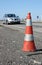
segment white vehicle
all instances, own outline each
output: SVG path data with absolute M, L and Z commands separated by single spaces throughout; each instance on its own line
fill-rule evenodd
M 16 23 L 20 24 L 20 20 L 19 16 L 17 16 L 14 14 L 5 14 L 4 19 L 5 23 L 4 21 L 5 24 Z

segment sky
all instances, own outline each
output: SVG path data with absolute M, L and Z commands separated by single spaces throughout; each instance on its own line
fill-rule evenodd
M 5 14 L 10 13 L 14 13 L 20 17 L 21 18 L 25 18 L 26 17 L 28 12 L 31 12 L 32 19 L 36 19 L 38 15 L 41 19 L 42 17 L 42 0 L 0 0 L 0 17 L 1 19 L 4 15 Z

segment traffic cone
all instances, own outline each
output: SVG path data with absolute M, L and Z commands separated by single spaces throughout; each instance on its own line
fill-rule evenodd
M 35 51 L 36 49 L 34 42 L 33 31 L 32 26 L 31 13 L 28 13 L 26 20 L 26 26 L 25 35 L 24 42 L 23 46 L 22 51 Z

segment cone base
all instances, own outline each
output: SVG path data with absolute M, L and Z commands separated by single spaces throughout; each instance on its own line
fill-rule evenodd
M 28 42 L 30 41 L 24 41 L 24 45 L 22 49 L 22 51 L 26 51 L 31 52 L 35 51 L 36 49 L 34 42 L 35 41 Z

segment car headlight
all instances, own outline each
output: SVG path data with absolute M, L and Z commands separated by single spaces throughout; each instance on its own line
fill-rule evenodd
M 11 19 L 9 18 L 6 20 L 11 21 Z

